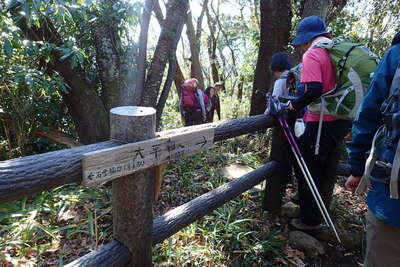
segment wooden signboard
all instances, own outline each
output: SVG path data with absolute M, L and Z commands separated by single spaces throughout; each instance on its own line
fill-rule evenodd
M 213 145 L 214 133 L 214 128 L 204 128 L 202 129 L 194 129 L 183 133 L 175 134 L 172 132 L 161 133 L 160 137 L 139 142 L 119 146 L 87 153 L 83 155 L 82 163 L 83 169 L 83 174 L 82 185 L 93 185 L 105 182 L 120 177 L 151 167 L 170 161 L 176 160 L 188 155 L 194 154 L 202 150 L 208 149 Z

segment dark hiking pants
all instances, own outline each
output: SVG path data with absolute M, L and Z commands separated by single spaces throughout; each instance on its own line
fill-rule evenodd
M 277 161 L 279 165 L 275 173 L 266 179 L 266 186 L 264 190 L 264 196 L 262 205 L 264 209 L 272 213 L 280 212 L 282 204 L 282 199 L 285 193 L 286 185 L 292 181 L 292 165 L 297 163 L 294 157 L 282 130 L 281 127 L 274 127 L 272 130 L 271 148 L 269 160 L 272 161 Z M 330 205 L 335 182 L 337 177 L 336 172 L 340 157 L 341 151 L 343 148 L 343 142 L 336 146 L 333 152 L 329 157 L 325 174 L 326 179 L 321 180 L 321 196 L 326 206 L 329 207 Z M 291 130 L 294 126 L 294 122 L 290 122 Z
M 271 148 L 269 160 L 279 162 L 275 172 L 271 176 L 267 177 L 266 181 L 266 185 L 264 191 L 263 204 L 263 208 L 268 211 L 272 213 L 279 212 L 281 208 L 282 204 L 282 198 L 284 194 L 286 187 L 287 183 L 290 183 L 292 176 L 292 163 L 294 159 L 290 148 L 281 127 L 274 127 L 272 130 Z
M 337 167 L 337 162 L 331 165 L 329 162 L 334 156 L 338 147 L 342 142 L 347 133 L 352 122 L 344 120 L 335 120 L 337 121 L 323 122 L 320 141 L 319 155 L 315 155 L 314 152 L 318 128 L 318 122 L 307 122 L 304 134 L 298 138 L 298 144 L 318 190 L 320 192 L 321 196 L 326 194 L 325 190 L 332 192 L 334 184 L 329 179 L 333 174 L 332 168 L 327 175 L 328 168 Z M 298 184 L 300 211 L 301 220 L 308 225 L 316 225 L 322 222 L 322 217 L 314 198 L 298 165 L 296 163 L 295 168 L 296 177 L 298 180 Z M 322 190 L 323 184 L 326 188 Z M 325 202 L 327 197 L 325 196 Z
M 190 111 L 185 114 L 185 126 L 190 126 L 195 125 L 202 124 L 203 120 L 202 119 L 202 112 L 200 111 Z

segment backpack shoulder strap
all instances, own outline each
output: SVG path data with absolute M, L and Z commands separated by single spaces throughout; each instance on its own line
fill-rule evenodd
M 396 89 L 399 94 L 400 90 L 400 61 L 397 66 L 397 68 L 392 80 L 390 91 L 390 95 L 393 95 L 396 91 Z
M 393 199 L 398 199 L 399 197 L 398 185 L 400 162 L 400 142 L 398 142 L 396 151 L 393 162 L 391 171 L 390 188 L 390 197 Z M 395 94 L 399 95 L 400 93 L 400 61 L 397 66 L 397 68 L 393 77 L 391 86 L 390 91 L 390 95 L 394 95 Z
M 313 46 L 309 49 L 319 48 L 323 48 L 327 49 L 332 48 L 333 44 L 334 45 L 333 41 L 332 43 L 325 42 L 327 43 L 319 43 L 312 45 Z
M 286 80 L 289 74 L 289 71 L 286 71 L 284 72 L 280 75 L 278 79 L 285 79 Z

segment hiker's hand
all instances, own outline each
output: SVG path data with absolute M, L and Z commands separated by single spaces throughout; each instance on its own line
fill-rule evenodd
M 293 111 L 294 109 L 291 103 L 291 101 L 288 101 L 286 107 L 287 110 Z
M 361 178 L 360 176 L 356 176 L 350 175 L 352 176 L 349 176 L 345 184 L 345 187 L 349 190 L 353 192 L 355 191 L 358 186 L 360 182 Z

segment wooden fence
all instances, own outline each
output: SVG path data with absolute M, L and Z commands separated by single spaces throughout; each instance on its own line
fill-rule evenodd
M 273 171 L 278 163 L 270 162 L 239 178 L 229 182 L 166 213 L 158 218 L 152 219 L 152 183 L 150 168 L 143 170 L 146 166 L 131 171 L 125 170 L 131 174 L 122 173 L 128 165 L 117 166 L 124 177 L 113 180 L 113 231 L 115 240 L 88 254 L 70 263 L 65 266 L 151 266 L 151 246 L 161 242 L 188 225 L 261 182 Z M 101 155 L 110 152 L 113 156 L 108 158 L 119 157 L 113 152 L 135 148 L 134 142 L 149 142 L 149 138 L 158 143 L 164 137 L 179 136 L 212 128 L 213 134 L 212 142 L 216 142 L 265 129 L 275 126 L 275 120 L 269 116 L 261 115 L 227 121 L 182 128 L 155 133 L 155 110 L 144 109 L 145 113 L 133 116 L 128 115 L 117 108 L 111 111 L 110 119 L 112 140 L 65 150 L 57 151 L 0 162 L 0 203 L 4 203 L 70 183 L 81 183 L 88 184 L 92 182 L 90 168 L 81 164 L 86 157 Z M 340 164 L 337 171 L 338 175 L 349 175 L 349 169 L 348 165 Z M 155 162 L 152 166 L 178 157 L 172 158 L 170 152 L 168 157 L 161 160 L 157 157 Z M 99 174 L 100 182 L 104 182 L 103 176 Z M 141 107 L 134 112 L 144 112 Z M 139 151 L 135 153 L 142 156 Z

